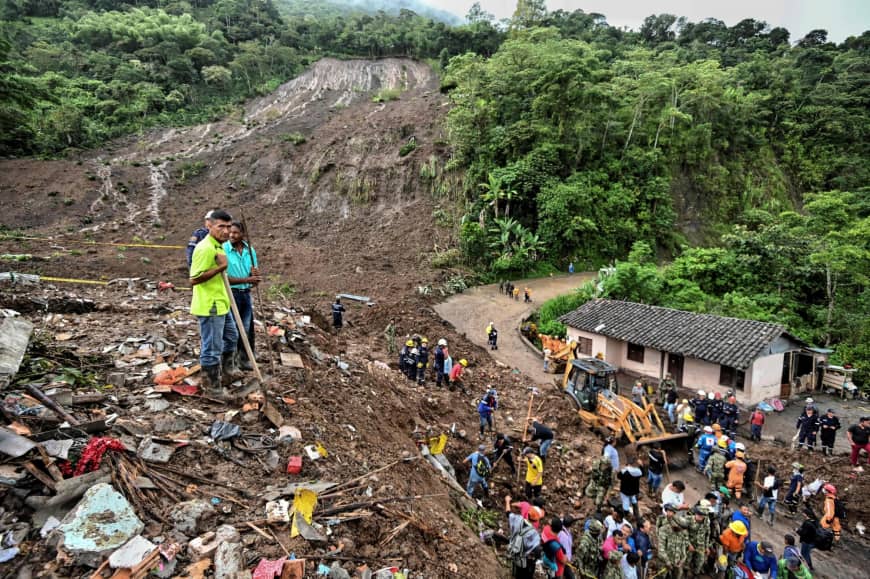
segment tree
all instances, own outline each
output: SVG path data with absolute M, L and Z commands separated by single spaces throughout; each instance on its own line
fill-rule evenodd
M 511 19 L 511 30 L 519 30 L 533 28 L 541 24 L 544 20 L 547 13 L 545 0 L 517 0 L 517 5 Z

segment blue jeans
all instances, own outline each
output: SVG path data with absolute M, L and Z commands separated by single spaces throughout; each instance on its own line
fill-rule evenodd
M 483 434 L 487 426 L 491 432 L 493 428 L 493 423 L 492 414 L 486 416 L 482 415 L 479 416 L 480 422 L 480 433 Z
M 648 471 L 647 480 L 650 487 L 651 493 L 655 493 L 660 486 L 663 478 L 663 474 L 656 474 Z
M 632 505 L 637 504 L 637 495 L 632 496 L 626 495 L 620 492 L 620 496 L 621 498 L 623 511 L 630 514 Z
M 811 550 L 816 546 L 811 543 L 801 542 L 801 546 L 800 549 L 802 557 L 806 561 L 807 565 L 812 572 L 813 566 L 811 555 Z
M 676 403 L 665 403 L 665 409 L 667 412 L 671 424 L 676 423 L 675 412 Z
M 488 490 L 488 485 L 485 479 L 471 476 L 467 484 L 466 491 L 469 496 L 473 496 L 473 492 L 478 484 L 482 486 L 485 492 L 489 491 Z
M 230 353 L 235 351 L 238 338 L 238 332 L 231 313 L 223 315 L 198 316 L 201 335 L 201 346 L 200 363 L 203 368 L 221 364 L 221 353 Z
M 233 289 L 232 292 L 252 351 L 254 353 L 254 325 L 253 304 L 250 290 Z M 248 359 L 240 335 L 237 341 L 236 350 L 241 353 L 243 359 Z
M 752 437 L 758 440 L 760 440 L 762 433 L 762 426 L 760 425 L 751 424 L 751 433 Z
M 775 513 L 776 498 L 770 497 L 766 497 L 762 496 L 759 501 L 758 506 L 758 510 L 763 512 L 766 506 L 771 514 Z
M 553 444 L 554 440 L 555 439 L 551 439 L 545 440 L 540 443 L 540 457 L 545 460 L 547 455 L 549 447 Z

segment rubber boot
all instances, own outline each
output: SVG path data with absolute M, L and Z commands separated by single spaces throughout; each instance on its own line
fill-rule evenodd
M 231 352 L 222 354 L 222 379 L 221 384 L 225 386 L 229 385 L 234 381 L 242 378 L 243 374 L 240 369 L 236 366 L 235 359 L 235 352 Z
M 253 366 L 251 362 L 248 358 L 246 352 L 243 350 L 236 350 L 236 359 L 238 368 L 243 371 L 253 371 Z
M 224 400 L 228 398 L 228 393 L 221 383 L 221 365 L 215 365 L 202 368 L 203 374 L 201 385 L 206 396 L 220 400 Z

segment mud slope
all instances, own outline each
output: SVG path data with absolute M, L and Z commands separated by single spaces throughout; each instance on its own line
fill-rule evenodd
M 442 124 L 447 102 L 437 92 L 437 80 L 429 67 L 413 60 L 389 59 L 374 61 L 324 59 L 268 96 L 250 102 L 233 117 L 194 127 L 165 129 L 116 142 L 105 149 L 66 160 L 48 162 L 29 159 L 0 161 L 0 200 L 4 205 L 0 226 L 40 236 L 58 236 L 50 248 L 40 241 L 17 248 L 4 241 L 2 252 L 29 252 L 50 260 L 20 265 L 19 270 L 77 277 L 110 278 L 136 274 L 184 282 L 183 252 L 137 250 L 135 254 L 110 248 L 89 249 L 85 256 L 69 255 L 84 238 L 125 243 L 138 238 L 164 244 L 184 244 L 207 209 L 220 206 L 249 219 L 259 253 L 270 274 L 295 283 L 301 291 L 377 293 L 406 289 L 432 276 L 422 265 L 425 250 L 448 243 L 447 230 L 436 228 L 432 216 L 436 206 L 420 173 L 422 164 L 444 158 Z M 372 100 L 383 89 L 398 91 L 398 99 L 379 104 Z M 398 150 L 411 139 L 417 143 L 417 149 L 403 158 Z

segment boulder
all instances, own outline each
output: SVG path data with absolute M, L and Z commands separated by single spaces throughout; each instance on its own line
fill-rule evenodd
M 200 499 L 196 499 L 176 504 L 170 512 L 169 517 L 173 522 L 175 530 L 187 536 L 193 536 L 205 531 L 210 521 L 216 516 L 216 512 L 212 505 L 208 502 Z

